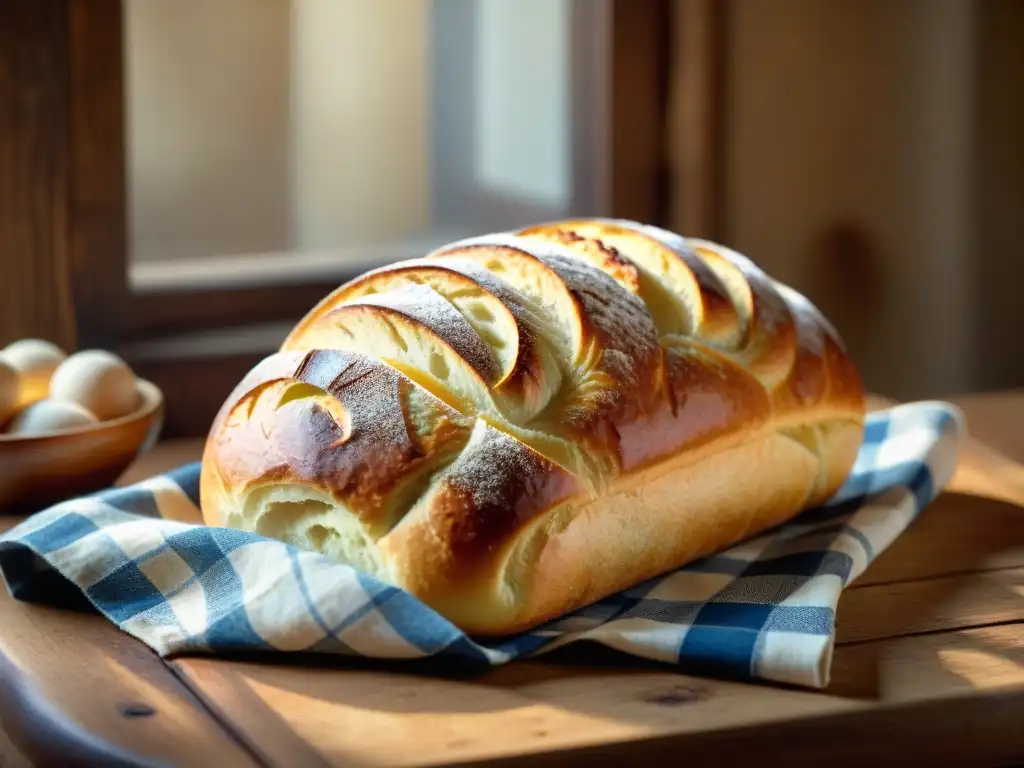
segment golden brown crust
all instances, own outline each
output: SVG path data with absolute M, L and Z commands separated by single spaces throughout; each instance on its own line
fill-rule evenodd
M 467 447 L 441 475 L 407 519 L 381 543 L 381 548 L 399 560 L 408 559 L 408 576 L 415 581 L 415 591 L 426 600 L 439 599 L 457 583 L 471 585 L 487 582 L 494 555 L 514 537 L 517 530 L 567 498 L 585 493 L 581 483 L 574 477 L 511 437 L 480 422 Z M 437 559 L 434 571 L 420 566 L 419 559 L 424 538 L 432 542 L 429 546 Z
M 556 222 L 529 227 L 516 233 L 523 237 L 548 239 L 573 245 L 576 250 L 585 252 L 597 248 L 613 254 L 608 262 L 616 265 L 615 271 L 593 259 L 590 260 L 621 282 L 622 264 L 628 265 L 632 291 L 642 296 L 649 307 L 660 301 L 686 305 L 675 309 L 677 317 L 663 317 L 654 309 L 655 320 L 663 336 L 675 333 L 698 335 L 707 342 L 734 346 L 744 337 L 747 327 L 719 277 L 677 234 L 623 220 L 592 219 Z M 652 273 L 662 272 L 664 280 L 660 281 Z M 685 302 L 686 294 L 691 294 L 691 302 Z
M 491 268 L 496 260 L 504 265 L 498 275 L 524 293 L 535 292 L 527 300 L 542 313 L 547 290 L 554 286 L 561 294 L 547 310 L 552 323 L 564 322 L 571 327 L 568 347 L 562 355 L 572 361 L 565 372 L 565 379 L 578 378 L 531 421 L 531 427 L 544 432 L 556 431 L 564 438 L 580 445 L 585 453 L 595 458 L 605 474 L 618 471 L 619 451 L 617 427 L 657 408 L 664 395 L 663 355 L 654 324 L 642 301 L 604 272 L 574 257 L 574 250 L 502 235 L 491 235 L 457 243 L 430 254 L 436 260 L 468 258 Z M 544 285 L 532 286 L 520 271 L 544 275 Z
M 765 530 L 826 499 L 844 482 L 863 440 L 864 398 L 860 377 L 834 328 L 805 297 L 765 275 L 751 260 L 723 246 L 623 220 L 578 219 L 460 241 L 420 258 L 375 270 L 337 289 L 298 323 L 278 354 L 258 365 L 229 396 L 211 429 L 203 464 L 202 503 L 208 523 L 252 529 L 353 562 L 422 599 L 467 631 L 488 636 L 524 629 Z
M 632 409 L 641 407 L 638 401 L 652 393 L 638 385 L 640 381 L 660 382 L 662 365 L 657 330 L 643 302 L 629 291 L 621 290 L 614 278 L 584 262 L 571 257 L 578 252 L 572 249 L 552 249 L 528 240 L 492 235 L 440 249 L 432 255 L 439 259 L 465 256 L 486 262 L 492 259 L 523 261 L 550 274 L 563 288 L 572 304 L 573 322 L 580 325 L 578 347 L 575 351 L 579 362 L 595 349 L 601 353 L 600 370 L 604 374 L 607 399 L 602 401 L 606 407 Z M 613 273 L 634 275 L 615 264 Z M 624 398 L 619 393 L 632 391 L 640 396 Z
M 204 470 L 216 469 L 217 485 L 207 476 L 203 485 L 203 514 L 209 524 L 231 525 L 235 499 L 271 484 L 301 485 L 344 506 L 374 532 L 384 534 L 405 511 L 397 502 L 400 489 L 437 468 L 461 449 L 469 438 L 471 422 L 422 391 L 394 369 L 365 357 L 332 350 L 319 350 L 306 353 L 282 353 L 271 357 L 247 378 L 225 405 L 208 440 L 203 461 Z M 430 433 L 419 431 L 408 416 L 409 396 L 414 392 L 432 411 Z

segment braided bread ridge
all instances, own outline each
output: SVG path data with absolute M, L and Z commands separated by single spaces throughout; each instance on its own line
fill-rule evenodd
M 263 533 L 355 565 L 419 597 L 466 631 L 485 636 L 525 629 L 759 533 L 828 498 L 848 476 L 862 439 L 865 406 L 861 380 L 835 329 L 806 297 L 767 276 L 749 259 L 721 245 L 626 220 L 578 218 L 457 241 L 424 256 L 367 272 L 330 293 L 295 326 L 278 352 L 253 369 L 228 398 L 208 434 L 200 487 L 206 522 Z

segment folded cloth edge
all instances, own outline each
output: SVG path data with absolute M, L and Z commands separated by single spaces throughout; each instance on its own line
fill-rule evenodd
M 898 404 L 879 412 L 887 415 L 888 423 L 903 416 L 936 419 L 936 438 L 929 450 L 929 456 L 939 451 L 946 451 L 946 459 L 933 468 L 924 460 L 923 465 L 933 475 L 931 479 L 932 496 L 909 512 L 910 520 L 944 489 L 955 470 L 957 445 L 966 434 L 966 422 L 960 409 L 949 402 L 932 400 Z M 69 501 L 35 515 L 0 536 L 0 568 L 11 592 L 21 599 L 27 599 L 25 589 L 33 580 L 37 581 L 46 570 L 37 562 L 28 568 L 23 557 L 17 564 L 12 558 L 12 549 L 28 549 L 41 559 L 47 555 L 32 544 L 32 535 L 66 512 Z M 834 643 L 834 632 L 814 664 L 814 670 L 802 669 L 798 674 L 784 670 L 751 670 L 752 677 L 815 687 L 827 686 Z M 581 636 L 553 638 L 549 636 L 546 640 L 523 652 L 507 653 L 503 649 L 477 646 L 477 653 L 482 651 L 489 665 L 504 663 L 518 656 L 535 656 L 570 642 L 585 638 Z M 90 603 L 115 624 L 153 648 L 153 640 L 141 637 L 112 616 L 90 598 Z M 884 549 L 904 530 L 905 525 L 884 538 L 875 555 Z M 839 587 L 839 592 L 863 572 L 864 561 L 859 569 L 855 567 Z M 157 484 L 168 474 L 156 476 L 129 487 L 134 488 Z M 844 499 L 841 491 L 834 502 L 830 501 L 826 506 L 854 500 L 855 496 Z M 106 491 L 87 498 L 102 504 Z M 543 637 L 544 627 L 532 634 L 538 641 Z M 168 653 L 181 652 L 185 648 L 172 648 Z M 205 527 L 181 523 L 177 524 L 186 527 Z M 645 654 L 621 648 L 640 656 Z M 772 536 L 771 531 L 758 538 Z M 87 499 L 77 499 L 69 503 L 81 502 Z M 302 553 L 303 559 L 312 553 Z M 658 658 L 657 653 L 646 658 Z M 37 593 L 33 599 L 41 599 Z M 451 626 L 456 635 L 461 635 Z

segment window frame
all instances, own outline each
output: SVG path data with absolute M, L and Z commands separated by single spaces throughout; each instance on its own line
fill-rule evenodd
M 120 352 L 139 374 L 160 386 L 167 400 L 166 436 L 202 435 L 227 392 L 254 363 L 274 349 L 284 330 L 325 294 L 362 269 L 312 272 L 279 282 L 217 283 L 186 288 L 154 284 L 133 288 L 129 276 L 124 54 L 124 15 L 121 0 L 13 0 L 0 11 L 0 28 L 8 28 L 8 41 L 0 35 L 0 69 L 11 74 L 6 83 L 0 76 L 0 113 L 6 101 L 20 106 L 13 118 L 0 118 L 0 150 L 41 158 L 25 174 L 0 176 L 0 202 L 18 199 L 26 189 L 39 191 L 34 220 L 20 223 L 0 218 L 0 247 L 13 242 L 37 270 L 15 274 L 0 298 L 9 300 L 0 344 L 23 335 L 45 336 L 68 348 L 103 347 Z M 573 119 L 572 204 L 652 223 L 665 223 L 672 205 L 667 186 L 670 161 L 692 166 L 697 197 L 687 197 L 688 215 L 700 217 L 702 234 L 712 197 L 698 183 L 712 190 L 715 161 L 707 149 L 712 131 L 711 110 L 671 88 L 668 79 L 673 19 L 680 16 L 701 21 L 686 48 L 677 51 L 692 74 L 686 87 L 703 100 L 712 90 L 708 52 L 717 13 L 712 0 L 571 0 L 573 113 L 605 115 L 605 120 Z M 514 211 L 524 224 L 565 213 L 514 202 L 445 177 L 454 166 L 442 164 L 438 179 L 458 205 L 469 206 L 485 225 L 493 210 Z M 434 42 L 450 52 L 472 22 L 473 0 L 440 0 L 435 5 Z M 680 109 L 697 128 L 684 158 L 668 158 L 665 137 Z M 433 74 L 441 102 L 448 98 L 456 112 L 467 109 L 465 96 L 452 91 L 450 72 L 459 62 L 442 57 Z M 434 146 L 435 158 L 451 157 L 454 146 Z

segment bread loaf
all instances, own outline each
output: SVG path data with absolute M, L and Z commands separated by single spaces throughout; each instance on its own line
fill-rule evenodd
M 201 495 L 206 523 L 256 532 L 326 554 L 411 593 L 469 633 L 490 637 L 530 628 L 770 528 L 829 498 L 849 473 L 862 441 L 865 404 L 860 378 L 835 330 L 805 297 L 770 278 L 746 258 L 720 245 L 628 221 L 591 219 L 563 221 L 452 243 L 428 255 L 368 272 L 328 295 L 297 324 L 278 352 L 256 366 L 232 392 L 211 427 L 203 460 Z

